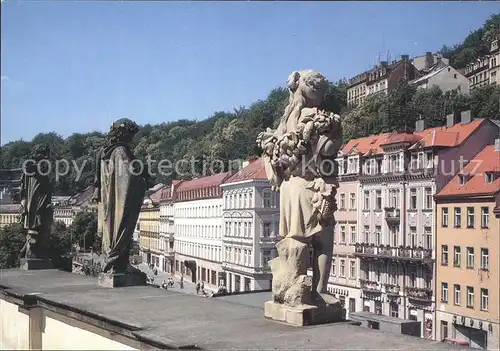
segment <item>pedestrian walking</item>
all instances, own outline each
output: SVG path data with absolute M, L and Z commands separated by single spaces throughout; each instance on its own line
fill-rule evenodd
M 198 296 L 200 289 L 200 282 L 197 282 L 196 285 L 196 293 Z

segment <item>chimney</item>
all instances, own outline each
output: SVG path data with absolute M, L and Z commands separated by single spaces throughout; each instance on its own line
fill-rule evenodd
M 446 116 L 446 126 L 449 127 L 453 126 L 456 122 L 455 113 L 451 113 Z
M 403 55 L 401 55 L 401 60 L 406 61 L 410 60 L 409 59 L 409 55 L 405 54 Z
M 471 121 L 471 110 L 461 111 L 461 123 L 463 124 L 470 123 Z
M 500 135 L 499 137 L 495 139 L 494 149 L 496 152 L 500 152 Z
M 425 69 L 429 69 L 433 64 L 434 62 L 434 58 L 432 52 L 426 52 L 425 57 Z
M 421 132 L 426 129 L 426 120 L 420 116 L 418 120 L 415 123 L 415 132 Z

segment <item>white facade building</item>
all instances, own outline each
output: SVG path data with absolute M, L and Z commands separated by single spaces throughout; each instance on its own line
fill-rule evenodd
M 226 273 L 228 289 L 233 292 L 244 291 L 266 290 L 271 288 L 272 275 L 267 262 L 276 256 L 275 244 L 279 239 L 279 194 L 271 191 L 269 183 L 265 174 L 265 170 L 261 158 L 248 162 L 244 163 L 244 168 L 230 178 L 222 185 L 223 191 L 223 229 L 224 227 L 222 266 Z
M 160 202 L 160 218 L 159 231 L 160 249 L 163 253 L 162 266 L 159 268 L 164 272 L 174 273 L 175 258 L 174 241 L 174 212 L 175 208 L 173 195 L 176 182 L 169 187 L 166 187 L 162 190 Z
M 175 191 L 174 213 L 175 243 L 174 241 L 175 259 L 174 269 L 176 273 L 193 282 L 203 281 L 206 286 L 214 288 L 225 284 L 225 277 L 221 268 L 222 256 L 222 243 L 223 223 L 222 214 L 223 210 L 221 184 L 229 177 L 231 173 L 221 173 L 211 176 L 204 177 L 182 182 Z

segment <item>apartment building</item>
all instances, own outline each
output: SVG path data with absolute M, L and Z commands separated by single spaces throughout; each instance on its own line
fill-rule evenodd
M 170 273 L 174 273 L 175 267 L 174 232 L 175 234 L 174 225 L 174 206 L 175 196 L 174 196 L 176 188 L 182 181 L 176 181 L 174 180 L 170 186 L 166 186 L 161 190 L 160 203 L 160 217 L 159 230 L 160 250 L 163 254 L 162 263 L 160 266 L 161 271 Z
M 436 340 L 450 340 L 462 343 L 466 342 L 471 347 L 497 351 L 500 346 L 500 263 L 498 258 L 500 245 L 500 139 L 496 139 L 496 144 L 487 146 L 435 196 L 438 216 L 437 225 L 436 248 L 440 251 L 436 266 Z
M 470 111 L 464 111 L 458 121 L 453 114 L 447 117 L 447 126 L 425 129 L 425 121 L 418 121 L 414 132 L 395 132 L 368 138 L 352 140 L 342 149 L 344 166 L 338 168 L 342 172 L 358 172 L 360 207 L 357 220 L 357 241 L 354 254 L 359 260 L 360 301 L 356 303 L 356 309 L 398 318 L 421 321 L 421 336 L 428 338 L 433 338 L 433 319 L 434 307 L 433 282 L 435 222 L 433 196 L 445 186 L 459 169 L 461 157 L 465 160 L 471 160 L 485 145 L 492 144 L 498 133 L 498 125 L 487 119 L 470 120 Z M 339 194 L 344 191 L 340 185 Z
M 473 62 L 470 63 L 465 67 L 464 74 L 469 80 L 470 90 L 476 89 L 476 88 L 490 84 L 500 84 L 500 55 L 499 40 L 497 39 L 492 42 L 490 46 L 490 51 L 488 55 L 478 58 Z
M 377 93 L 386 93 L 395 87 L 398 82 L 402 80 L 411 81 L 421 76 L 419 70 L 411 63 L 408 55 L 401 55 L 400 61 L 394 61 L 390 64 L 384 61 L 377 65 L 373 69 L 364 72 L 350 79 L 347 89 L 347 103 L 351 106 L 356 106 L 362 103 L 367 96 Z
M 159 271 L 164 265 L 164 260 L 163 253 L 160 242 L 160 203 L 163 186 L 161 187 L 155 187 L 154 192 L 145 198 L 144 202 L 139 214 L 139 251 L 143 261 L 149 264 L 153 264 Z
M 439 87 L 444 92 L 456 90 L 464 94 L 469 94 L 469 80 L 462 73 L 440 59 L 439 57 L 437 63 L 428 69 L 424 75 L 414 80 L 410 81 L 410 84 L 414 86 L 418 89 L 426 89 L 435 86 Z
M 81 212 L 86 211 L 97 213 L 97 207 L 95 203 L 92 203 L 92 198 L 94 194 L 95 186 L 91 185 L 86 188 L 82 191 L 72 196 L 66 197 L 62 197 L 58 198 L 54 197 L 52 201 L 54 205 L 54 221 L 58 221 L 63 222 L 66 226 L 70 226 L 73 222 L 76 215 Z
M 230 291 L 249 291 L 271 289 L 272 275 L 267 262 L 277 255 L 275 247 L 276 243 L 279 239 L 279 193 L 271 191 L 262 159 L 254 159 L 245 162 L 241 170 L 226 180 L 221 186 L 223 190 L 223 249 L 222 266 L 227 278 L 227 286 Z
M 223 221 L 222 216 L 223 204 L 221 184 L 230 177 L 231 173 L 227 172 L 185 181 L 179 184 L 175 191 L 174 214 L 175 239 L 174 243 L 175 257 L 175 272 L 194 282 L 200 281 L 204 282 L 205 286 L 215 288 L 220 285 L 226 285 L 225 273 L 222 268 L 222 251 Z
M 19 223 L 20 219 L 21 206 L 18 204 L 0 204 L 0 228 L 16 223 Z

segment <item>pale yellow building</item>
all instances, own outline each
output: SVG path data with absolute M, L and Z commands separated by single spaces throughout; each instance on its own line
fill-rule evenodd
M 11 224 L 18 223 L 19 223 L 20 217 L 20 205 L 18 204 L 8 204 L 6 205 L 0 205 L 0 228 Z
M 499 261 L 500 237 L 500 139 L 495 146 L 489 145 L 472 160 L 460 175 L 455 176 L 445 188 L 436 195 L 437 211 L 437 236 L 436 249 L 440 251 L 436 264 L 436 333 L 437 339 L 489 350 L 498 350 L 500 346 L 500 300 Z
M 160 241 L 160 207 L 159 202 L 161 195 L 162 187 L 145 199 L 145 201 L 139 215 L 139 237 L 140 253 L 143 257 L 143 261 L 149 264 L 151 263 L 156 267 L 161 267 L 160 260 L 163 256 L 162 247 Z

